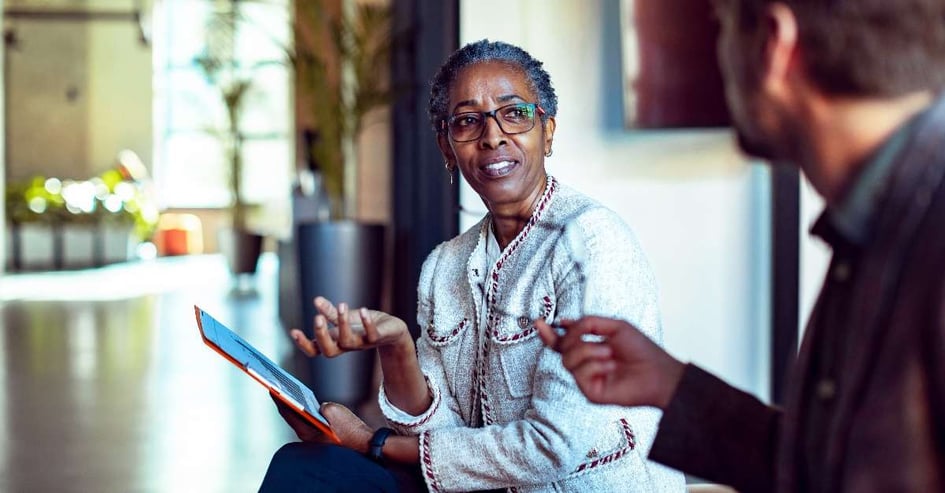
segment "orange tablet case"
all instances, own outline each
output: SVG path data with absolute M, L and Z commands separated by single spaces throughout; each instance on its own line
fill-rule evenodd
M 318 410 L 318 402 L 312 391 L 288 372 L 271 361 L 242 338 L 196 305 L 194 307 L 198 327 L 204 342 L 211 348 L 269 390 L 275 396 L 297 412 L 334 442 L 340 444 L 340 440 L 330 427 L 329 423 Z

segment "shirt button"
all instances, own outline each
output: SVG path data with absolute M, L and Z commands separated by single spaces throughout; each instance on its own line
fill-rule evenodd
M 848 280 L 851 273 L 851 269 L 850 265 L 846 262 L 838 262 L 834 268 L 832 274 L 835 281 L 840 282 L 844 282 Z
M 823 379 L 818 382 L 816 389 L 817 396 L 822 400 L 830 400 L 835 396 L 836 392 L 836 385 L 832 379 Z

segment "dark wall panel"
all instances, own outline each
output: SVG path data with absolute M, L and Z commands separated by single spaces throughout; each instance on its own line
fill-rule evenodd
M 443 159 L 436 145 L 434 134 L 428 122 L 426 110 L 429 92 L 429 81 L 446 57 L 458 48 L 458 0 L 394 0 L 395 27 L 402 35 L 392 57 L 392 79 L 404 88 L 394 105 L 393 132 L 394 152 L 393 171 L 394 235 L 392 303 L 392 313 L 405 320 L 415 336 L 419 334 L 416 324 L 416 289 L 422 262 L 435 246 L 458 233 L 458 183 L 450 184 L 443 168 Z

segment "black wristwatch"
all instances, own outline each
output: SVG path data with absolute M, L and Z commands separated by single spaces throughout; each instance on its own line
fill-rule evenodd
M 383 461 L 382 450 L 384 444 L 389 435 L 395 432 L 391 429 L 386 427 L 382 427 L 375 431 L 370 440 L 369 443 L 368 457 L 374 461 L 379 463 Z

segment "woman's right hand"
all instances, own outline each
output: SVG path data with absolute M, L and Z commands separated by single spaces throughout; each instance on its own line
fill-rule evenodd
M 314 317 L 314 337 L 310 339 L 300 329 L 291 329 L 290 335 L 300 349 L 311 358 L 320 354 L 330 358 L 347 352 L 403 343 L 405 338 L 410 340 L 410 335 L 406 325 L 403 321 L 384 312 L 362 308 L 354 312 L 350 312 L 346 303 L 339 303 L 337 307 L 324 297 L 315 297 L 314 304 L 319 313 Z

